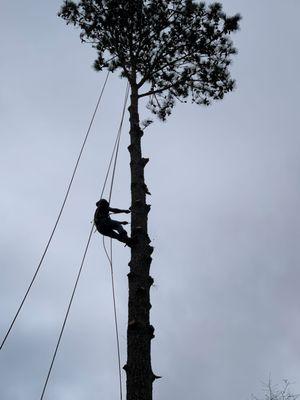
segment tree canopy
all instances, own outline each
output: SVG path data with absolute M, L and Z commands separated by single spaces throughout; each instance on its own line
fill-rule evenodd
M 194 103 L 208 105 L 214 100 L 222 99 L 226 93 L 233 90 L 235 82 L 230 75 L 229 68 L 233 54 L 237 53 L 229 35 L 239 29 L 239 14 L 229 17 L 224 13 L 220 2 L 209 5 L 191 0 L 82 0 L 77 2 L 66 0 L 58 14 L 69 23 L 81 29 L 80 37 L 82 42 L 91 43 L 98 53 L 94 66 L 97 71 L 107 67 L 110 71 L 120 70 L 121 76 L 127 78 L 131 86 L 138 90 L 139 98 L 149 96 L 148 108 L 163 120 L 169 115 L 177 100 L 185 101 L 189 96 Z

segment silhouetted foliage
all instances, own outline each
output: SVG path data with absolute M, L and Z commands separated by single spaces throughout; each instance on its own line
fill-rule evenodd
M 163 120 L 170 114 L 176 100 L 183 101 L 190 95 L 193 103 L 208 105 L 214 100 L 222 99 L 224 94 L 234 89 L 234 80 L 230 77 L 229 68 L 231 57 L 236 52 L 229 35 L 238 29 L 240 15 L 229 17 L 223 12 L 220 2 L 209 5 L 191 0 L 82 0 L 77 3 L 66 0 L 59 14 L 69 24 L 73 24 L 81 29 L 80 37 L 83 42 L 91 43 L 97 50 L 98 56 L 94 64 L 96 71 L 107 67 L 110 71 L 121 70 L 121 75 L 127 78 L 132 86 L 136 86 L 139 91 L 139 98 L 150 95 L 148 107 Z M 142 93 L 140 89 L 146 87 Z
M 271 381 L 271 379 L 269 379 L 268 383 L 263 384 L 264 397 L 265 398 L 261 399 L 253 395 L 252 396 L 252 400 L 297 400 L 299 397 L 299 395 L 294 393 L 290 390 L 291 383 L 287 380 L 283 380 L 283 382 L 281 386 L 277 385 L 274 385 Z

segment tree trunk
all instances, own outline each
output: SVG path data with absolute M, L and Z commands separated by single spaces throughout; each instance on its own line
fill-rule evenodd
M 153 279 L 149 276 L 150 265 L 152 260 L 151 255 L 154 249 L 149 245 L 150 241 L 148 234 L 148 214 L 150 210 L 150 206 L 146 204 L 146 193 L 147 189 L 144 179 L 144 168 L 149 159 L 142 158 L 141 145 L 141 138 L 143 134 L 139 124 L 138 99 L 138 89 L 132 84 L 131 91 L 131 103 L 129 108 L 130 118 L 130 145 L 128 149 L 130 153 L 131 183 L 131 193 L 132 197 L 131 210 L 131 236 L 133 240 L 133 244 L 131 250 L 130 273 L 128 274 L 129 288 L 128 317 L 127 342 L 127 363 L 124 367 L 127 374 L 127 400 L 152 400 L 152 386 L 155 376 L 152 371 L 151 362 L 151 341 L 154 336 L 154 329 L 150 324 L 150 288 L 153 283 Z

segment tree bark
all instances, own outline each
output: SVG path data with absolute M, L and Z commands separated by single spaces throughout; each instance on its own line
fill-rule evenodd
M 146 195 L 147 187 L 144 180 L 144 168 L 149 159 L 142 158 L 141 141 L 143 134 L 139 124 L 138 97 L 138 90 L 135 85 L 131 85 L 131 101 L 129 109 L 130 117 L 130 144 L 128 148 L 130 155 L 131 183 L 131 194 L 132 198 L 131 207 L 131 236 L 133 240 L 131 251 L 131 260 L 129 263 L 130 271 L 128 275 L 129 289 L 128 314 L 127 345 L 127 363 L 124 367 L 127 375 L 127 400 L 152 400 L 152 386 L 155 376 L 152 371 L 151 362 L 151 341 L 154 336 L 154 329 L 150 324 L 150 288 L 153 283 L 153 279 L 150 276 L 151 255 L 153 251 L 148 234 L 148 214 L 151 206 L 146 204 Z

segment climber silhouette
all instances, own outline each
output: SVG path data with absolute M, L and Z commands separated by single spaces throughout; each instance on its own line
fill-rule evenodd
M 110 205 L 108 201 L 104 199 L 100 199 L 96 204 L 97 208 L 94 215 L 94 222 L 98 232 L 105 236 L 107 236 L 118 240 L 119 241 L 124 243 L 129 246 L 131 245 L 131 240 L 128 236 L 126 231 L 122 225 L 126 225 L 129 223 L 126 221 L 118 221 L 110 219 L 110 213 L 116 213 L 114 214 L 122 213 L 126 213 L 126 214 L 130 213 L 130 210 L 126 210 L 115 208 L 110 207 Z

